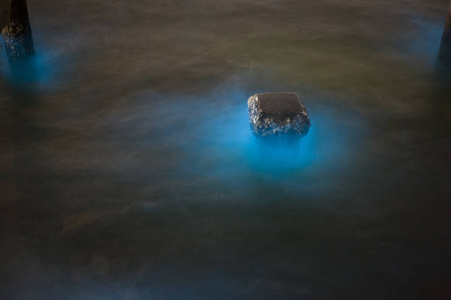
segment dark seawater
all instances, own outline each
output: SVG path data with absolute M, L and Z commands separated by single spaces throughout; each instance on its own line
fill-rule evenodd
M 109 0 L 48 1 L 28 0 L 28 4 L 37 53 L 36 63 L 39 80 L 30 85 L 27 75 L 11 77 L 2 46 L 0 58 L 0 299 L 451 299 L 451 114 L 451 70 L 435 64 L 449 1 L 445 0 L 378 1 L 324 0 L 125 1 Z M 256 92 L 296 91 L 307 106 L 313 126 L 298 148 L 261 144 L 252 136 L 247 119 L 247 99 Z

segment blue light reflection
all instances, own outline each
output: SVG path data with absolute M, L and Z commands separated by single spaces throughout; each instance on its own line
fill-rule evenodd
M 41 87 L 48 88 L 55 84 L 57 79 L 58 67 L 62 61 L 59 61 L 59 54 L 52 50 L 44 47 L 36 48 L 36 54 L 21 66 L 11 70 L 7 58 L 5 49 L 0 46 L 0 70 L 1 76 L 10 82 L 14 86 L 26 86 L 29 84 L 37 84 Z
M 216 151 L 222 154 L 223 159 L 228 160 L 239 159 L 254 171 L 265 172 L 293 171 L 312 166 L 320 166 L 328 163 L 332 163 L 343 155 L 346 150 L 346 132 L 339 127 L 337 116 L 322 114 L 313 109 L 310 114 L 313 125 L 307 135 L 298 142 L 298 147 L 294 144 L 290 144 L 285 141 L 272 141 L 266 142 L 252 135 L 249 124 L 245 97 L 241 97 L 242 103 L 229 109 L 215 121 L 205 127 L 206 132 L 203 146 L 210 144 L 210 151 Z
M 302 173 L 312 173 L 337 171 L 346 164 L 356 148 L 360 135 L 365 130 L 364 121 L 355 113 L 343 107 L 330 106 L 325 102 L 315 99 L 309 99 L 306 103 L 312 123 L 309 133 L 296 144 L 291 143 L 265 142 L 251 134 L 248 116 L 246 99 L 253 93 L 238 89 L 231 89 L 230 93 L 213 93 L 200 99 L 191 98 L 165 104 L 161 104 L 154 115 L 159 119 L 175 120 L 174 114 L 179 115 L 178 120 L 182 119 L 184 123 L 183 133 L 177 133 L 178 128 L 172 127 L 170 140 L 178 134 L 179 138 L 177 145 L 187 157 L 185 163 L 179 167 L 192 176 L 205 177 L 214 177 L 225 183 L 238 182 L 250 176 L 258 176 L 273 180 L 284 180 L 290 175 L 302 175 Z

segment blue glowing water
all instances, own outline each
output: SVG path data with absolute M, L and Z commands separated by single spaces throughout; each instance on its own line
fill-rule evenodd
M 251 134 L 247 108 L 247 98 L 254 93 L 230 83 L 226 84 L 206 95 L 194 96 L 175 94 L 169 95 L 149 93 L 139 97 L 142 105 L 138 107 L 139 111 L 118 112 L 114 119 L 129 120 L 114 129 L 118 136 L 125 136 L 132 132 L 136 133 L 132 139 L 144 141 L 151 157 L 161 156 L 162 150 L 166 155 L 176 153 L 173 160 L 170 164 L 172 172 L 183 178 L 186 183 L 204 182 L 200 185 L 205 189 L 220 190 L 225 187 L 236 188 L 244 194 L 261 184 L 285 184 L 293 192 L 320 193 L 319 187 L 325 192 L 324 186 L 336 180 L 354 165 L 352 158 L 354 154 L 359 152 L 358 146 L 367 129 L 367 121 L 356 112 L 344 106 L 326 105 L 327 97 L 309 95 L 305 101 L 313 125 L 307 136 L 295 142 L 274 141 L 265 142 Z
M 54 49 L 40 45 L 35 49 L 36 53 L 35 56 L 30 58 L 12 72 L 9 66 L 8 61 L 4 47 L 0 47 L 0 76 L 9 81 L 13 86 L 24 87 L 38 87 L 43 90 L 47 90 L 53 88 L 59 84 L 61 80 L 57 76 L 60 67 L 63 62 L 60 53 L 57 53 Z
M 418 15 L 413 18 L 416 29 L 414 33 L 414 38 L 410 40 L 407 44 L 407 51 L 415 56 L 415 58 L 421 61 L 430 65 L 434 65 L 436 61 L 442 35 L 443 31 L 443 24 L 437 20 L 432 19 L 428 19 Z

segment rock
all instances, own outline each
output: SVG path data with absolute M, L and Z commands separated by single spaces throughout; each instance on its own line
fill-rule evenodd
M 254 135 L 258 137 L 281 136 L 290 136 L 296 138 L 300 138 L 306 135 L 311 125 L 307 111 L 298 94 L 294 93 L 262 93 L 251 96 L 248 101 L 249 118 L 251 129 Z

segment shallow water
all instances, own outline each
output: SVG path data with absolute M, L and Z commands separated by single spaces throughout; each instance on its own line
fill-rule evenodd
M 262 1 L 250 0 L 204 1 L 121 1 L 85 0 L 73 2 L 28 0 L 37 54 L 38 83 L 31 85 L 9 74 L 4 50 L 0 49 L 0 278 L 0 298 L 9 299 L 358 299 L 436 299 L 451 297 L 450 153 L 451 139 L 450 114 L 451 71 L 435 64 L 448 4 L 446 0 L 378 1 Z M 292 91 L 301 95 L 314 126 L 296 149 L 261 144 L 252 136 L 247 119 L 247 98 L 257 92 Z

